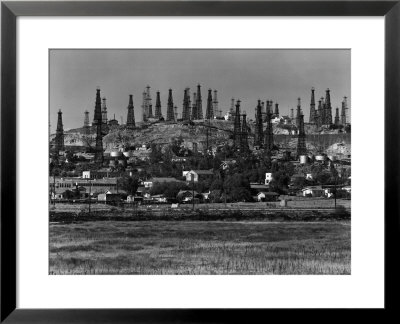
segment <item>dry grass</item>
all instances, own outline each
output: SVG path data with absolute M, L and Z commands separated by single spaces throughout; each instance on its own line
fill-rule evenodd
M 169 222 L 157 221 L 135 222 L 112 222 L 102 221 L 76 224 L 50 225 L 50 274 L 350 274 L 350 223 L 286 223 L 250 222 Z

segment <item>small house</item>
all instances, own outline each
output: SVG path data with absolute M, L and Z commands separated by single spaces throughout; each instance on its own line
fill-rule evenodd
M 321 197 L 325 196 L 325 190 L 320 186 L 309 186 L 311 187 L 306 187 L 302 189 L 302 195 L 305 197 Z
M 272 180 L 272 173 L 266 173 L 265 176 L 265 185 L 269 186 L 269 185 Z
M 214 175 L 214 173 L 210 170 L 192 170 L 186 174 L 186 181 L 189 182 L 193 181 L 196 182 L 212 178 Z
M 279 196 L 281 196 L 278 193 L 274 192 L 259 192 L 257 196 L 257 200 L 260 202 L 269 202 L 278 201 Z

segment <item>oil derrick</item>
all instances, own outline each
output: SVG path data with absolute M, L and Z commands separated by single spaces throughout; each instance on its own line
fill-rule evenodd
M 212 91 L 210 88 L 208 91 L 207 105 L 206 112 L 206 119 L 208 119 L 209 120 L 214 118 L 214 113 L 212 99 Z
M 103 153 L 102 130 L 102 124 L 101 120 L 97 123 L 96 128 L 96 141 L 95 158 L 95 162 L 100 163 L 104 162 L 103 161 Z
M 339 108 L 336 108 L 336 113 L 334 123 L 337 127 L 338 126 L 340 125 Z
M 240 143 L 241 124 L 240 115 L 240 100 L 237 100 L 236 107 L 236 109 L 234 121 L 234 126 L 233 137 L 234 147 L 237 148 L 239 147 Z
M 255 135 L 254 146 L 256 146 L 261 147 L 263 143 L 263 128 L 262 115 L 262 111 L 261 100 L 258 100 L 258 103 L 256 108 L 255 123 Z
M 101 101 L 100 93 L 100 89 L 101 88 L 97 87 L 96 92 L 95 109 L 94 114 L 93 125 L 97 125 L 100 121 L 101 124 L 102 118 Z
M 341 123 L 344 127 L 345 126 L 347 122 L 346 115 L 346 110 L 348 109 L 347 106 L 347 97 L 344 97 L 344 100 L 342 102 L 341 119 Z
M 304 155 L 307 153 L 306 147 L 306 143 L 305 138 L 306 137 L 304 127 L 304 115 L 302 114 L 301 113 L 298 119 L 299 123 L 298 146 L 297 144 L 297 156 Z
M 214 90 L 214 95 L 212 103 L 213 108 L 215 116 L 220 117 L 221 117 L 221 112 L 222 111 L 218 110 L 218 103 L 217 94 L 217 90 Z
M 89 120 L 89 112 L 86 110 L 84 113 L 84 126 L 85 130 L 89 128 L 90 127 Z
M 275 103 L 274 117 L 279 117 L 279 104 L 277 103 Z
M 156 101 L 155 112 L 155 118 L 160 119 L 162 118 L 161 106 L 160 93 L 161 92 L 157 91 Z
M 191 115 L 192 116 L 191 118 L 192 120 L 196 120 L 197 118 L 197 109 L 196 105 L 197 101 L 197 95 L 195 91 L 193 94 L 193 99 Z
M 265 105 L 264 102 L 261 102 L 261 111 L 262 121 L 263 123 L 266 119 L 265 117 L 266 115 L 266 114 L 264 110 Z
M 167 121 L 175 121 L 175 117 L 173 101 L 172 94 L 172 89 L 169 89 L 168 101 L 167 108 Z
M 267 126 L 265 132 L 264 147 L 268 155 L 270 155 L 273 147 L 273 130 L 271 121 L 272 115 L 273 114 L 269 113 L 267 115 Z
M 310 110 L 309 123 L 314 124 L 316 123 L 316 118 L 315 101 L 315 96 L 314 94 L 315 90 L 313 86 L 311 89 L 311 95 Z
M 264 117 L 263 122 L 267 122 L 268 120 L 268 115 L 271 114 L 272 114 L 272 101 L 267 100 L 266 103 L 266 109 Z
M 326 116 L 326 108 L 325 104 L 324 97 L 321 97 L 320 101 L 321 103 L 319 108 L 320 114 L 320 126 L 321 126 L 325 124 Z
M 329 87 L 326 91 L 325 106 L 325 120 L 324 124 L 329 125 L 333 124 L 332 123 L 332 110 L 330 98 L 330 92 Z
M 318 108 L 316 112 L 316 124 L 318 128 L 321 127 L 322 124 L 323 112 L 322 98 L 323 99 L 322 97 L 321 100 L 318 100 Z
M 102 102 L 102 122 L 103 124 L 107 124 L 107 112 L 106 99 L 107 98 L 103 97 Z
M 131 93 L 129 96 L 129 103 L 127 109 L 128 109 L 127 118 L 127 124 L 126 124 L 128 128 L 134 128 L 135 126 L 134 108 L 133 101 L 133 96 Z M 122 122 L 121 123 L 122 125 Z
M 301 100 L 299 96 L 298 101 L 296 113 L 296 125 L 299 130 L 300 124 L 300 116 L 302 115 L 301 108 Z
M 147 116 L 147 118 L 153 118 L 152 105 L 152 101 L 150 93 L 150 87 L 151 86 L 147 85 L 146 90 L 146 96 L 145 101 Z
M 58 155 L 60 151 L 64 151 L 64 135 L 63 130 L 62 115 L 61 108 L 58 112 L 58 116 L 56 132 L 55 141 L 56 156 L 58 157 Z
M 245 112 L 242 116 L 242 125 L 240 135 L 240 148 L 241 152 L 245 152 L 248 151 L 249 148 L 248 143 L 248 132 L 246 120 L 246 114 Z
M 142 95 L 142 116 L 143 122 L 146 122 L 148 118 L 148 115 L 146 103 L 146 92 L 143 92 Z
M 190 101 L 189 88 L 186 88 L 184 91 L 183 105 L 182 116 L 183 121 L 189 121 L 190 119 Z
M 196 102 L 197 118 L 195 119 L 203 119 L 202 103 L 201 92 L 201 88 L 200 84 L 198 84 L 197 89 L 197 98 Z

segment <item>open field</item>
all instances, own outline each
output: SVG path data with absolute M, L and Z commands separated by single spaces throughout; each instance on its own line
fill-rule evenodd
M 49 274 L 347 274 L 351 274 L 350 229 L 350 221 L 315 222 L 215 221 L 89 221 L 67 224 L 50 224 L 50 251 Z

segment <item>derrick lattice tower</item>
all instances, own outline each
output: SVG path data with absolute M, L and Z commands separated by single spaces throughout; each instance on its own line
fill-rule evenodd
M 329 87 L 326 91 L 325 104 L 325 117 L 324 124 L 327 125 L 331 125 L 332 123 L 332 109 L 330 96 L 330 92 Z
M 218 110 L 218 103 L 217 94 L 217 90 L 214 90 L 214 94 L 212 103 L 214 111 L 214 113 L 217 117 L 221 117 L 222 113 L 222 111 L 220 110 Z
M 212 89 L 209 89 L 208 92 L 207 104 L 206 111 L 206 119 L 209 120 L 214 118 L 214 114 L 212 94 Z
M 100 121 L 101 124 L 102 120 L 102 113 L 101 102 L 100 89 L 101 88 L 97 87 L 96 92 L 95 107 L 94 114 L 93 125 L 97 125 Z
M 277 103 L 275 103 L 274 117 L 279 117 L 279 104 Z
M 133 96 L 131 93 L 129 96 L 129 101 L 127 109 L 128 110 L 127 115 L 127 122 L 126 124 L 128 128 L 134 128 L 135 126 L 134 106 L 133 103 Z M 121 123 L 122 125 L 122 120 Z
M 97 89 L 96 102 L 96 107 L 95 112 L 98 111 L 98 114 L 96 120 L 96 137 L 95 158 L 95 162 L 100 163 L 104 162 L 103 161 L 103 144 L 102 140 L 103 136 L 102 131 L 102 116 L 101 109 L 100 105 L 101 105 L 100 100 L 101 102 L 100 95 L 100 89 Z M 100 109 L 96 110 L 99 105 Z
M 189 121 L 190 119 L 190 97 L 189 88 L 185 88 L 184 93 L 183 103 L 182 118 L 183 121 Z
M 107 98 L 103 97 L 102 102 L 102 122 L 103 124 L 107 124 L 107 110 L 106 99 Z
M 172 93 L 172 89 L 169 89 L 168 101 L 167 106 L 167 121 L 175 121 L 175 114 L 173 100 Z
M 310 110 L 309 123 L 314 124 L 316 124 L 316 118 L 315 101 L 315 89 L 313 86 L 311 89 L 311 95 Z
M 193 94 L 193 101 L 192 105 L 191 118 L 192 120 L 196 120 L 197 118 L 197 95 L 195 91 Z
M 296 125 L 299 130 L 300 124 L 300 116 L 302 115 L 301 108 L 301 99 L 299 96 L 298 100 L 296 112 Z
M 57 126 L 56 131 L 55 143 L 55 147 L 57 155 L 57 157 L 60 151 L 64 151 L 65 147 L 64 146 L 64 135 L 62 117 L 62 115 L 61 108 L 58 112 Z
M 161 104 L 160 95 L 160 91 L 157 91 L 156 98 L 155 114 L 155 118 L 160 119 L 162 118 Z
M 249 147 L 248 142 L 248 132 L 246 118 L 246 114 L 245 112 L 242 116 L 242 124 L 240 138 L 241 139 L 240 144 L 241 144 L 240 147 L 241 152 L 245 152 L 248 151 Z
M 297 144 L 297 156 L 304 155 L 307 153 L 306 146 L 306 138 L 304 126 L 304 115 L 302 114 L 301 113 L 298 119 L 299 121 L 298 146 Z
M 344 127 L 347 123 L 347 112 L 346 112 L 348 108 L 347 105 L 347 97 L 344 97 L 343 101 L 342 102 L 341 119 L 341 123 Z
M 234 121 L 234 125 L 233 138 L 234 146 L 236 149 L 239 148 L 240 144 L 241 123 L 240 114 L 240 100 L 237 100 L 236 104 L 236 108 Z
M 255 135 L 254 146 L 256 146 L 261 147 L 263 143 L 263 128 L 262 109 L 261 100 L 258 100 L 258 103 L 256 108 L 255 121 Z
M 197 113 L 197 119 L 203 119 L 202 101 L 201 92 L 201 88 L 200 84 L 198 84 L 197 89 L 196 105 Z
M 264 148 L 266 151 L 267 155 L 270 155 L 273 147 L 273 134 L 272 121 L 271 123 L 272 115 L 270 111 L 268 114 L 267 112 L 267 119 L 266 121 L 267 123 L 264 138 Z

